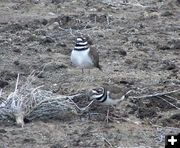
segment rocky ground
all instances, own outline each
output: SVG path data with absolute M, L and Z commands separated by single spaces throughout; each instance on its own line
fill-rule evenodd
M 33 70 L 37 73 L 36 79 L 34 83 L 35 86 L 44 85 L 43 89 L 51 91 L 56 94 L 70 94 L 85 89 L 97 86 L 105 86 L 114 93 L 126 92 L 128 90 L 135 90 L 136 96 L 170 91 L 180 89 L 180 2 L 176 0 L 129 0 L 126 4 L 119 0 L 54 0 L 0 0 L 0 87 L 3 91 L 2 97 L 5 98 L 8 94 L 14 90 L 18 72 L 20 75 L 20 84 L 25 81 Z M 0 123 L 0 148 L 30 147 L 39 148 L 84 147 L 132 147 L 139 146 L 159 147 L 164 145 L 164 135 L 171 133 L 176 133 L 180 132 L 180 115 L 179 111 L 180 105 L 180 95 L 177 93 L 171 96 L 176 99 L 168 99 L 168 103 L 159 98 L 128 99 L 115 109 L 111 111 L 112 120 L 107 124 L 104 120 L 106 113 L 106 107 L 96 104 L 90 108 L 89 112 L 94 114 L 89 118 L 87 113 L 82 115 L 64 119 L 60 118 L 42 120 L 38 119 L 29 122 L 22 128 L 17 127 L 13 122 L 9 121 Z M 87 37 L 91 46 L 98 49 L 100 56 L 100 61 L 103 71 L 93 68 L 90 74 L 86 71 L 82 75 L 80 69 L 73 67 L 70 62 L 70 54 L 75 42 L 76 36 L 82 36 Z M 175 107 L 170 104 L 171 102 Z

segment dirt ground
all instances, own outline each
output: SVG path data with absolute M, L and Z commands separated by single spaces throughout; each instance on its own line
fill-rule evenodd
M 137 95 L 150 94 L 170 91 L 180 89 L 180 2 L 177 0 L 129 0 L 126 5 L 122 0 L 16 0 L 0 0 L 0 88 L 2 88 L 4 98 L 14 90 L 16 79 L 19 72 L 20 76 L 20 83 L 23 83 L 31 72 L 34 71 L 38 74 L 34 83 L 35 86 L 44 85 L 44 89 L 49 90 L 56 94 L 68 94 L 93 87 L 98 86 L 105 86 L 114 93 L 124 92 L 128 90 L 135 90 Z M 104 120 L 107 108 L 95 103 L 94 107 L 90 108 L 91 119 L 88 112 L 81 115 L 68 118 L 37 119 L 29 122 L 22 128 L 16 126 L 14 122 L 10 121 L 0 123 L 0 148 L 44 148 L 79 147 L 164 147 L 164 135 L 171 133 L 175 134 L 180 132 L 180 113 L 178 109 L 180 106 L 180 95 L 177 93 L 171 96 L 177 100 L 168 100 L 176 106 L 176 108 L 161 99 L 154 98 L 148 99 L 130 99 L 123 102 L 115 109 L 111 111 L 112 122 L 106 123 Z M 83 75 L 80 69 L 73 67 L 70 62 L 70 54 L 75 44 L 75 40 L 77 36 L 82 36 L 87 37 L 91 46 L 96 47 L 99 52 L 103 72 L 95 68 L 91 70 L 89 74 L 87 69 Z

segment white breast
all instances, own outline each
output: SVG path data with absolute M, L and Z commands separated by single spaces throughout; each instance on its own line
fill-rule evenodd
M 78 50 L 72 50 L 71 57 L 71 61 L 73 64 L 74 65 L 81 68 L 88 68 L 94 65 L 93 64 L 93 63 L 89 55 L 88 54 L 90 50 L 90 48 L 86 49 L 88 50 L 76 51 Z

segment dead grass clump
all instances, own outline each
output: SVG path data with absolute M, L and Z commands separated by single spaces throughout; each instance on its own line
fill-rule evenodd
M 24 118 L 29 117 L 32 119 L 44 116 L 50 116 L 50 117 L 57 113 L 70 113 L 77 114 L 77 105 L 73 102 L 73 98 L 78 96 L 82 94 L 69 95 L 71 96 L 56 95 L 49 91 L 44 90 L 40 89 L 44 86 L 33 87 L 32 82 L 35 78 L 33 74 L 28 77 L 26 82 L 20 87 L 18 89 L 19 78 L 19 74 L 18 76 L 15 89 L 0 105 L 0 120 L 5 120 L 12 119 L 16 121 L 17 125 L 24 126 Z

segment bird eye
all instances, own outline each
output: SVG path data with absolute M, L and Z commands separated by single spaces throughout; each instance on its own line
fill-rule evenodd
M 97 92 L 100 93 L 103 91 L 100 89 L 98 89 Z

